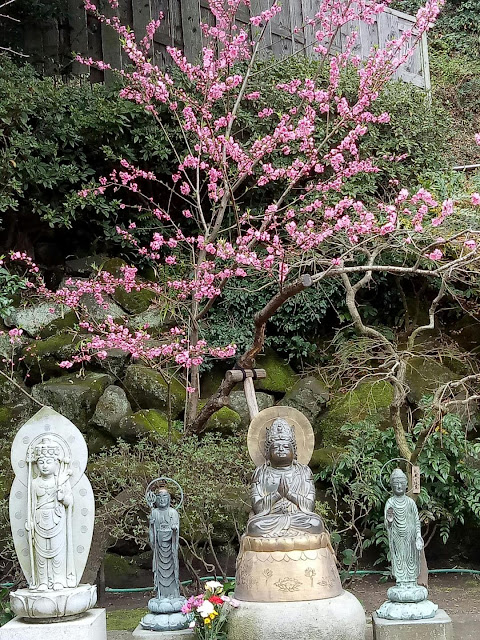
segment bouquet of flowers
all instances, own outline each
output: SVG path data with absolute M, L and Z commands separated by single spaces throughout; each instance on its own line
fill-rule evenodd
M 193 619 L 189 626 L 194 630 L 196 638 L 200 640 L 226 640 L 226 624 L 228 616 L 232 608 L 238 607 L 239 602 L 233 598 L 225 594 L 223 586 L 219 581 L 209 581 L 205 583 L 205 592 L 201 594 L 190 597 L 182 608 L 182 613 L 193 615 Z

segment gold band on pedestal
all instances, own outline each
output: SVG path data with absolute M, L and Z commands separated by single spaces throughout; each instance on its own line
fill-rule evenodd
M 324 533 L 319 535 L 277 538 L 258 538 L 243 536 L 239 555 L 237 561 L 236 584 L 235 596 L 244 601 L 271 602 L 287 602 L 324 599 L 339 596 L 343 591 L 337 569 L 335 557 L 328 534 Z

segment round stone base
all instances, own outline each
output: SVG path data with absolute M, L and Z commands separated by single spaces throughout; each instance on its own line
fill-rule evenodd
M 387 592 L 387 597 L 389 601 L 403 603 L 417 603 L 426 600 L 428 596 L 428 591 L 424 586 L 416 585 L 396 585 L 389 588 Z
M 177 597 L 163 598 L 154 598 L 150 599 L 147 606 L 150 613 L 159 614 L 167 614 L 176 613 L 181 611 L 182 607 L 186 602 L 186 598 L 182 596 Z
M 32 589 L 20 589 L 10 593 L 10 606 L 16 616 L 37 621 L 51 621 L 80 615 L 95 606 L 97 599 L 97 590 L 95 585 L 84 584 L 77 587 L 58 590 L 39 591 Z
M 143 617 L 140 623 L 140 627 L 145 630 L 158 632 L 165 631 L 176 631 L 186 629 L 189 625 L 191 617 L 177 611 L 177 613 L 165 614 L 157 614 L 149 613 Z
M 350 593 L 344 590 L 339 596 L 320 600 L 289 602 L 250 602 L 240 601 L 239 607 L 231 612 L 228 623 L 228 640 L 298 640 L 358 640 L 365 640 L 366 620 L 362 604 Z
M 428 600 L 424 600 L 421 602 L 411 603 L 405 602 L 396 602 L 387 601 L 376 611 L 377 617 L 389 620 L 419 620 L 432 618 L 435 616 L 439 606 Z

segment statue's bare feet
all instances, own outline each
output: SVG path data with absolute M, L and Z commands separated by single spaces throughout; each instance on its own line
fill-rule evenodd
M 60 590 L 62 590 L 64 587 L 64 585 L 60 583 L 54 583 L 53 588 L 55 591 Z
M 48 589 L 48 585 L 46 584 L 40 584 L 37 589 L 39 591 L 47 591 Z

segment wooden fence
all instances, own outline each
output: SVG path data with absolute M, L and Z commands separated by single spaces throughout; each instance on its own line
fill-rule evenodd
M 85 67 L 72 61 L 71 52 L 105 61 L 116 68 L 122 68 L 126 63 L 117 35 L 113 30 L 85 12 L 82 0 L 68 0 L 68 15 L 65 20 L 24 27 L 24 49 L 38 70 L 47 75 L 85 74 Z M 183 50 L 189 60 L 198 59 L 202 48 L 202 35 L 200 21 L 214 25 L 214 19 L 205 0 L 119 0 L 119 8 L 113 11 L 110 7 L 105 9 L 106 15 L 117 15 L 123 23 L 131 26 L 137 37 L 144 37 L 146 25 L 162 11 L 165 17 L 154 38 L 154 60 L 162 68 L 172 63 L 166 51 L 166 46 L 176 46 Z M 287 0 L 282 11 L 271 23 L 266 35 L 261 55 L 267 57 L 283 58 L 298 52 L 310 58 L 314 57 L 313 46 L 315 42 L 314 29 L 310 26 L 305 26 L 295 33 L 293 28 L 305 24 L 305 18 L 315 13 L 316 0 Z M 398 11 L 388 9 L 379 15 L 373 25 L 361 23 L 345 25 L 336 38 L 334 49 L 340 51 L 353 28 L 360 32 L 354 53 L 364 59 L 374 46 L 381 48 L 387 41 L 397 37 L 405 30 L 411 28 L 414 18 Z M 430 85 L 427 44 L 425 34 L 411 58 L 397 73 L 397 77 L 429 91 Z M 256 15 L 270 6 L 270 0 L 251 0 L 250 14 L 245 7 L 237 13 L 238 24 L 250 29 L 250 15 Z M 92 69 L 90 79 L 94 81 L 103 81 L 103 73 Z

